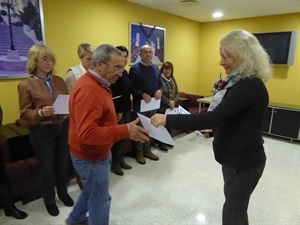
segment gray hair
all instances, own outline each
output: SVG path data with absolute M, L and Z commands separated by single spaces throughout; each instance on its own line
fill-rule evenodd
M 119 50 L 113 46 L 109 44 L 103 44 L 99 46 L 95 49 L 95 50 L 92 57 L 92 62 L 93 66 L 96 66 L 97 62 L 100 61 L 106 62 L 106 63 L 110 61 L 111 59 L 111 55 L 114 54 L 119 55 L 117 56 L 123 57 L 123 55 L 122 51 Z
M 243 78 L 251 76 L 255 76 L 259 78 L 264 81 L 266 81 L 270 78 L 272 74 L 272 70 L 271 61 L 269 55 L 261 45 L 256 37 L 250 33 L 246 31 L 242 30 L 237 30 L 231 32 L 223 38 L 221 39 L 220 44 L 222 48 L 227 49 L 225 50 L 235 56 L 239 64 L 238 68 L 241 76 Z

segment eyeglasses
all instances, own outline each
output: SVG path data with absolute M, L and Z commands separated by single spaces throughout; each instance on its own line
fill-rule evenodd
M 123 72 L 125 70 L 124 67 L 118 66 L 112 66 L 107 63 L 108 62 L 102 61 L 101 62 L 110 67 L 115 71 L 118 72 Z
M 36 58 L 39 60 L 43 62 L 44 63 L 53 63 L 54 61 L 54 59 L 52 58 L 46 57 L 42 57 L 44 58 Z

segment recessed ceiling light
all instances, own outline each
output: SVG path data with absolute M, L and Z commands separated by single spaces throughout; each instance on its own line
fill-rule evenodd
M 181 5 L 192 6 L 199 4 L 199 0 L 181 0 L 180 3 Z
M 221 12 L 217 12 L 213 13 L 213 15 L 214 18 L 219 18 L 223 16 L 223 13 Z

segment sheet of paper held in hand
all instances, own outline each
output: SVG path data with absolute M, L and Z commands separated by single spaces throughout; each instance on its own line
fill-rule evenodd
M 165 114 L 190 114 L 190 112 L 189 112 L 179 105 L 178 107 L 175 107 L 172 111 L 171 108 L 167 108 L 165 112 Z
M 147 103 L 143 100 L 141 100 L 140 108 L 140 112 L 144 112 L 157 109 L 160 108 L 161 99 L 157 100 L 155 98 L 151 98 L 151 101 L 148 103 Z
M 58 96 L 55 101 L 53 105 L 53 106 L 55 110 L 54 114 L 69 114 L 69 95 L 58 95 Z
M 150 118 L 147 117 L 138 113 L 138 116 L 144 128 L 149 132 L 149 136 L 166 144 L 172 145 L 175 146 L 175 143 L 171 136 L 167 130 L 164 126 L 154 127 L 150 122 Z
M 179 105 L 179 106 L 175 108 L 172 111 L 171 108 L 166 109 L 165 114 L 190 114 L 190 112 L 189 112 Z M 200 131 L 196 130 L 195 133 L 199 136 L 205 138 L 203 139 L 207 139 Z M 210 131 L 208 130 L 202 130 L 205 131 Z

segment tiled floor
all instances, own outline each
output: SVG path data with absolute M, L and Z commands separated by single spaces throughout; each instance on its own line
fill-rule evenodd
M 110 190 L 112 198 L 112 203 L 110 219 L 110 225 L 221 225 L 221 210 L 224 199 L 222 190 L 223 186 L 221 167 L 214 159 L 210 140 L 201 138 L 193 133 L 177 138 L 175 147 L 165 154 L 154 149 L 155 154 L 160 155 L 160 160 L 156 162 L 148 160 L 146 165 L 140 165 L 131 158 L 126 158 L 127 163 L 132 165 L 134 169 L 126 171 L 123 177 L 112 174 Z M 265 148 L 268 157 L 265 171 L 251 199 L 248 212 L 250 225 L 300 225 L 300 144 L 296 143 L 265 137 Z M 4 216 L 3 210 L 0 210 L 0 225 L 62 225 L 71 209 L 64 206 L 58 201 L 60 212 L 59 217 L 52 217 L 48 215 L 41 199 L 25 205 L 17 202 L 16 206 L 29 214 L 28 218 L 20 221 Z M 72 197 L 76 199 L 79 193 L 79 189 L 74 181 L 72 181 L 69 190 Z

